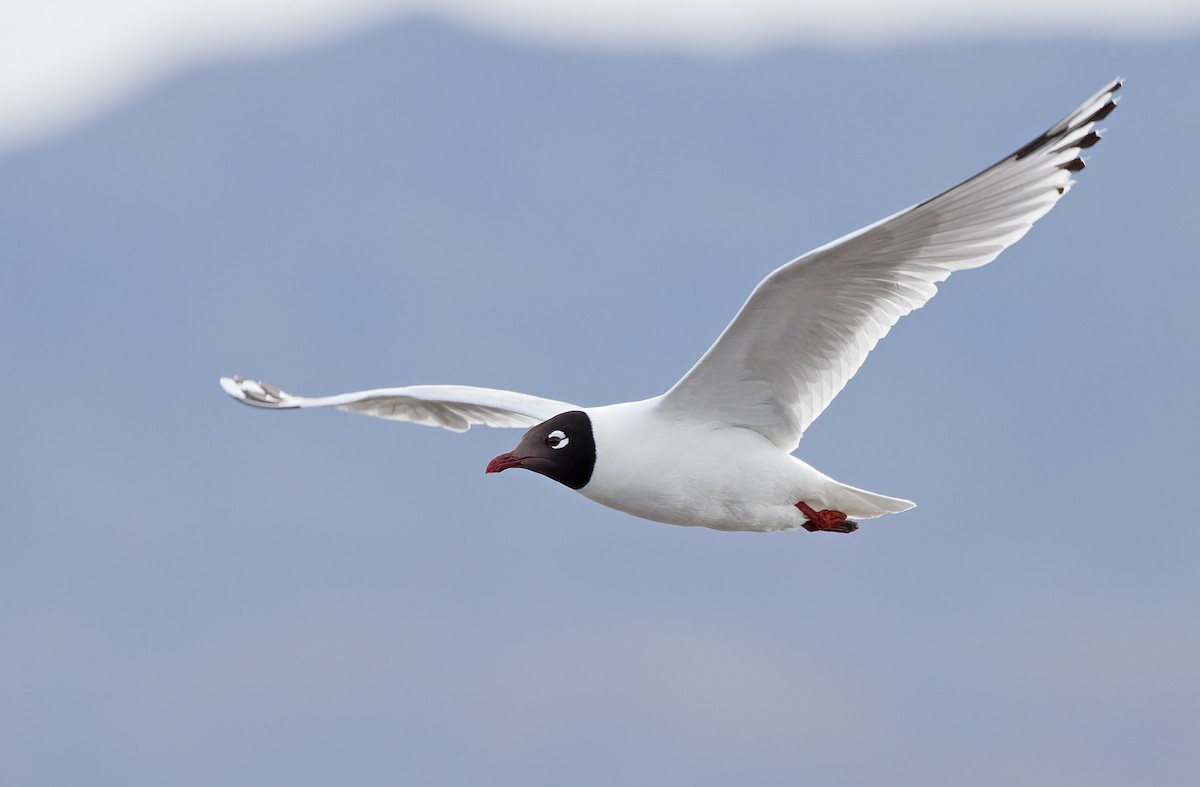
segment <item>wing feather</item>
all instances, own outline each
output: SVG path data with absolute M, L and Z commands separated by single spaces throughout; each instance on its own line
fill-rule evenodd
M 718 424 L 754 428 L 784 450 L 794 450 L 803 434 L 861 366 L 868 353 L 902 316 L 924 305 L 953 271 L 983 266 L 1016 241 L 1070 189 L 1072 173 L 1084 168 L 1079 153 L 1101 139 L 1093 125 L 1116 108 L 1113 95 L 1123 84 L 1118 78 L 1030 143 L 975 176 L 934 197 L 808 253 L 771 273 L 757 286 L 737 316 L 695 366 L 660 400 L 658 407 L 665 412 L 677 411 Z
M 271 385 L 234 376 L 220 378 L 220 385 L 230 396 L 248 405 L 273 409 L 283 409 L 327 407 L 387 419 L 441 427 L 454 432 L 465 432 L 474 424 L 502 428 L 526 428 L 564 412 L 582 409 L 572 404 L 510 391 L 459 385 L 423 385 L 369 390 L 314 398 L 291 395 Z

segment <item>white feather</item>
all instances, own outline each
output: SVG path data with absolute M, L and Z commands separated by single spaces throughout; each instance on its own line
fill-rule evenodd
M 870 351 L 902 316 L 925 304 L 951 272 L 985 265 L 1022 236 L 1071 187 L 1071 170 L 1083 167 L 1078 151 L 1094 143 L 1093 125 L 1114 107 L 1113 93 L 1122 85 L 1119 78 L 1027 146 L 982 172 L 939 195 L 810 252 L 774 271 L 757 286 L 742 309 L 700 361 L 662 398 L 660 409 L 687 413 L 690 418 L 756 430 L 786 452 L 794 450 L 804 432 L 857 371 Z
M 270 385 L 234 376 L 220 378 L 221 387 L 234 398 L 246 404 L 264 408 L 279 409 L 328 407 L 385 419 L 442 427 L 453 432 L 465 432 L 473 425 L 503 428 L 527 428 L 560 413 L 581 408 L 571 404 L 504 390 L 454 385 L 425 385 L 369 390 L 316 398 L 294 396 Z

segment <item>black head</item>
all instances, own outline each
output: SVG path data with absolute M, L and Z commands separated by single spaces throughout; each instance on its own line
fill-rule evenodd
M 531 428 L 513 451 L 496 457 L 487 466 L 486 473 L 500 472 L 511 467 L 520 467 L 537 472 L 576 490 L 585 486 L 591 478 L 596 460 L 596 450 L 590 418 L 583 411 L 571 411 L 556 416 Z

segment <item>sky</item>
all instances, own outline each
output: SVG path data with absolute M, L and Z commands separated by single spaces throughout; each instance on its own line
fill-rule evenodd
M 0 9 L 0 149 L 18 145 L 93 115 L 185 65 L 237 54 L 243 58 L 332 40 L 389 18 L 415 14 L 437 16 L 522 41 L 542 41 L 570 47 L 613 49 L 669 49 L 727 56 L 792 43 L 839 47 L 881 46 L 972 39 L 1012 38 L 1042 40 L 1061 36 L 1114 41 L 1178 40 L 1200 30 L 1200 7 L 1188 0 L 1066 0 L 1048 5 L 1038 0 L 1007 0 L 1002 3 L 950 3 L 939 0 L 851 0 L 835 3 L 799 3 L 782 0 L 655 0 L 584 0 L 568 3 L 543 0 L 181 0 L 168 3 L 119 0 L 99 4 L 77 0 L 13 1 Z
M 0 665 L 0 782 L 41 787 L 172 785 L 667 785 L 1193 786 L 1200 771 L 1200 572 L 1192 490 L 1200 473 L 1196 310 L 1200 152 L 1187 142 L 1200 121 L 1197 39 L 956 41 L 847 49 L 801 44 L 730 56 L 542 43 L 426 18 L 381 20 L 266 56 L 221 56 L 169 70 L 105 109 L 0 154 Z M 1122 100 L 1069 195 L 994 264 L 952 276 L 929 305 L 903 319 L 806 435 L 797 455 L 841 481 L 917 501 L 916 510 L 865 522 L 855 535 L 726 533 L 656 524 L 611 511 L 533 473 L 483 474 L 489 458 L 513 448 L 520 431 L 477 429 L 461 434 L 328 411 L 267 413 L 231 402 L 216 380 L 235 373 L 310 395 L 425 382 L 495 386 L 592 406 L 662 393 L 702 354 L 764 274 L 794 256 L 942 190 L 1021 146 L 1118 74 L 1127 77 Z

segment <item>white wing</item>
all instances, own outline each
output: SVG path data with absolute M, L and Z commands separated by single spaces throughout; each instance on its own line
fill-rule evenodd
M 658 409 L 721 424 L 754 428 L 787 452 L 795 449 L 803 433 L 856 372 L 875 345 L 903 315 L 924 305 L 953 271 L 983 266 L 1023 236 L 1036 220 L 1048 212 L 1072 184 L 1071 173 L 1084 168 L 1078 152 L 1100 140 L 1093 126 L 1115 108 L 1114 94 L 1123 83 L 1119 78 L 1035 140 L 991 167 L 939 195 L 817 249 L 774 271 L 757 286 L 739 313 L 697 364 L 662 398 Z
M 248 405 L 274 409 L 328 407 L 387 419 L 441 427 L 456 432 L 465 432 L 473 425 L 496 427 L 529 427 L 563 412 L 582 409 L 574 405 L 510 391 L 467 386 L 445 385 L 428 385 L 370 390 L 316 398 L 294 396 L 267 384 L 238 377 L 221 377 L 220 384 L 229 395 Z

